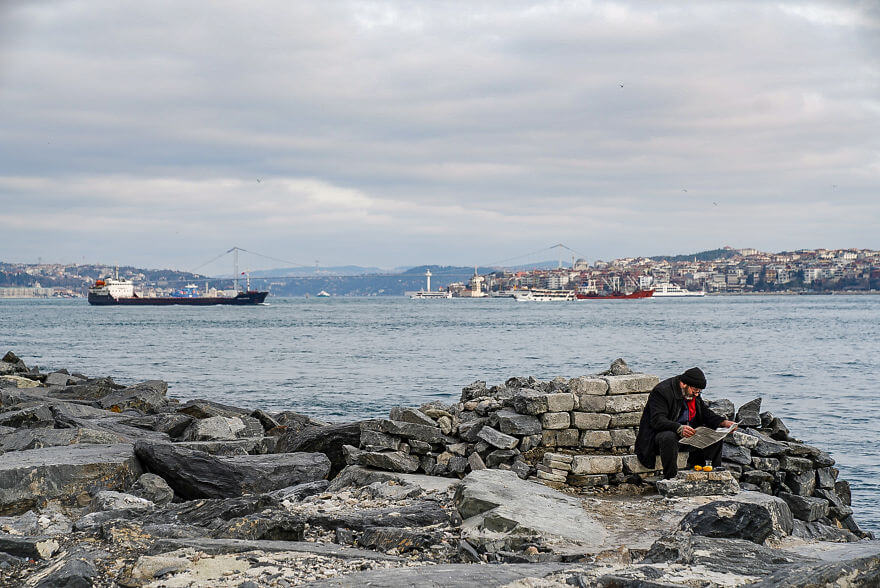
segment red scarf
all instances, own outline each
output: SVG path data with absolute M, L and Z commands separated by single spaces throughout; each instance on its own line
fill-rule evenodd
M 695 418 L 696 412 L 696 397 L 686 401 L 689 414 L 689 421 L 691 421 Z

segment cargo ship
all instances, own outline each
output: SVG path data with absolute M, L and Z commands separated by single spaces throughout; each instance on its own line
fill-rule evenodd
M 110 278 L 98 279 L 88 290 L 88 302 L 92 305 L 154 305 L 158 306 L 177 305 L 203 306 L 218 305 L 253 305 L 263 303 L 268 295 L 267 291 L 251 291 L 248 283 L 247 291 L 239 292 L 234 296 L 207 296 L 199 295 L 195 285 L 190 284 L 168 296 L 140 296 L 134 292 L 134 287 L 131 281 L 117 278 Z

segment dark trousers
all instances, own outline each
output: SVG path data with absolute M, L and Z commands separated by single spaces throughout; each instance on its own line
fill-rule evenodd
M 678 471 L 677 463 L 679 451 L 690 451 L 687 462 L 688 466 L 703 465 L 708 461 L 716 468 L 721 465 L 721 458 L 722 440 L 703 449 L 699 449 L 680 444 L 678 433 L 671 431 L 662 431 L 655 436 L 655 441 L 663 468 L 663 478 L 668 479 L 674 478 Z

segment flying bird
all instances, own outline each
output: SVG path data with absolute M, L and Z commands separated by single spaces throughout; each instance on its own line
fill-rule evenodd
M 717 202 L 713 202 L 713 205 L 718 206 L 718 203 Z
M 622 89 L 624 86 L 624 84 L 623 83 L 619 83 L 619 85 Z
M 256 179 L 257 183 L 261 183 L 261 179 L 259 178 Z
M 687 190 L 688 189 L 683 188 L 682 187 L 682 192 L 685 192 L 686 194 Z

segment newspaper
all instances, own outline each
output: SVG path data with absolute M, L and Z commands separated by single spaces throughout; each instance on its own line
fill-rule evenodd
M 719 428 L 714 430 L 706 427 L 697 427 L 693 436 L 680 439 L 680 443 L 692 446 L 699 449 L 705 448 L 719 441 L 735 429 L 736 429 L 739 423 L 735 423 L 728 428 Z

